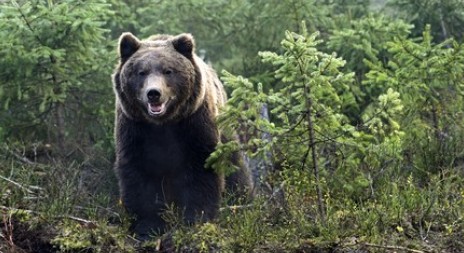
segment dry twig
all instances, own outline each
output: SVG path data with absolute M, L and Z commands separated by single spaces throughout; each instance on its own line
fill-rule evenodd
M 427 253 L 428 251 L 417 250 L 399 246 L 385 245 L 381 245 L 369 243 L 360 243 L 362 246 L 376 248 L 388 250 L 395 251 L 402 251 L 414 253 Z
M 70 215 L 60 215 L 56 216 L 53 216 L 53 218 L 57 218 L 62 219 L 62 218 L 69 219 L 76 221 L 86 226 L 86 227 L 93 228 L 97 227 L 96 222 L 88 220 L 74 216 Z M 20 209 L 11 207 L 1 206 L 0 205 L 0 209 L 6 211 L 21 212 L 29 214 L 38 214 L 40 215 L 41 213 L 36 211 L 25 209 Z

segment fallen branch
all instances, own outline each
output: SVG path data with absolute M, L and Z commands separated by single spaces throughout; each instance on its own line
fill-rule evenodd
M 266 201 L 264 202 L 263 206 L 268 206 L 272 200 L 277 200 L 282 207 L 286 204 L 279 202 L 283 202 L 285 200 L 277 199 L 277 198 L 281 196 L 278 196 L 284 194 L 283 192 L 283 188 L 285 184 L 284 180 L 280 185 L 280 186 L 273 190 L 271 186 L 268 184 L 264 184 L 262 185 L 267 187 L 269 191 L 273 191 L 272 192 Z M 255 204 L 247 204 L 245 205 L 234 205 L 222 207 L 218 210 L 221 211 L 230 210 L 234 211 L 242 209 L 250 208 L 256 206 Z M 285 198 L 284 196 L 281 198 Z
M 93 229 L 98 227 L 96 223 L 96 222 L 88 220 L 74 216 L 68 215 L 58 215 L 60 216 L 55 216 L 55 218 L 61 218 L 70 219 L 78 222 L 82 225 L 88 228 Z
M 42 188 L 38 186 L 25 186 L 8 178 L 4 177 L 0 175 L 0 179 L 2 179 L 20 188 L 25 190 L 26 191 L 30 194 L 35 194 L 37 193 L 33 191 L 36 190 L 42 190 Z
M 219 211 L 231 210 L 233 211 L 243 209 L 249 208 L 254 206 L 253 204 L 249 204 L 247 205 L 235 205 L 223 207 L 220 208 Z
M 412 249 L 404 247 L 399 246 L 381 245 L 369 243 L 360 243 L 360 245 L 367 247 L 377 248 L 381 249 L 397 251 L 404 251 L 414 253 L 426 253 L 429 251 L 424 251 Z
M 63 219 L 63 218 L 68 219 L 70 219 L 78 222 L 90 228 L 96 228 L 97 226 L 96 222 L 88 220 L 74 216 L 70 215 L 59 215 L 57 216 L 52 216 L 52 218 Z M 0 205 L 0 209 L 5 211 L 9 211 L 21 213 L 32 214 L 41 215 L 41 213 L 36 211 L 25 209 L 20 209 L 11 207 L 1 206 Z
M 31 165 L 37 165 L 37 163 L 32 161 L 26 157 L 20 155 L 16 153 L 11 150 L 8 150 L 10 154 L 11 154 L 20 161 L 26 164 Z
M 22 189 L 23 189 L 29 193 L 33 194 L 31 193 L 34 193 L 26 187 L 21 184 L 10 179 L 2 176 L 0 174 L 0 178 Z
M 0 209 L 6 211 L 21 212 L 29 214 L 38 214 L 38 212 L 32 210 L 22 209 L 15 208 L 3 206 L 0 206 Z

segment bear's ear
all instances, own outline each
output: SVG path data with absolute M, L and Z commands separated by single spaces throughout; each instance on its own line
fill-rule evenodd
M 121 34 L 119 41 L 119 52 L 120 58 L 124 61 L 126 60 L 136 52 L 139 48 L 141 44 L 138 38 L 133 35 L 132 33 L 128 32 Z
M 195 44 L 193 37 L 191 34 L 184 33 L 177 36 L 172 39 L 172 43 L 175 49 L 184 56 L 189 59 L 193 59 L 193 55 Z

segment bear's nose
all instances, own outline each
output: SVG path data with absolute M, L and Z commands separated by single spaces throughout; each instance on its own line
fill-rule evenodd
M 158 102 L 161 96 L 161 92 L 157 89 L 151 89 L 147 91 L 147 97 L 149 102 Z

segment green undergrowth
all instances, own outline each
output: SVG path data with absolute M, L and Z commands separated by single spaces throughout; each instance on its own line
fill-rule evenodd
M 343 197 L 343 192 L 330 192 L 325 196 L 326 216 L 325 223 L 318 219 L 317 202 L 315 198 L 314 183 L 306 173 L 284 171 L 278 176 L 283 186 L 277 195 L 263 195 L 257 198 L 251 206 L 227 208 L 223 211 L 220 220 L 215 224 L 209 223 L 175 231 L 174 239 L 181 247 L 194 248 L 201 252 L 209 252 L 213 249 L 218 249 L 222 252 L 299 252 L 306 247 L 314 252 L 347 252 L 356 249 L 366 248 L 368 252 L 385 252 L 388 246 L 415 250 L 452 252 L 452 244 L 456 243 L 463 232 L 463 212 L 464 208 L 462 175 L 454 170 L 447 170 L 438 176 L 434 176 L 427 185 L 419 186 L 417 181 L 411 176 L 400 177 L 385 183 L 378 191 L 372 192 L 369 185 L 363 187 L 366 193 L 355 199 Z
M 114 194 L 115 181 L 101 179 L 110 175 L 111 170 L 101 171 L 87 178 L 83 175 L 90 169 L 88 164 L 25 164 L 14 157 L 2 157 L 0 186 L 1 192 L 1 226 L 0 251 L 5 252 L 152 252 L 160 251 L 169 252 L 353 252 L 361 249 L 365 252 L 384 252 L 392 248 L 414 250 L 421 252 L 455 252 L 464 246 L 460 239 L 464 234 L 464 185 L 462 168 L 448 168 L 431 176 L 428 182 L 416 179 L 411 173 L 394 170 L 388 171 L 373 185 L 369 183 L 351 182 L 357 193 L 352 195 L 353 189 L 344 187 L 329 189 L 326 185 L 324 191 L 326 218 L 323 222 L 319 216 L 313 177 L 305 171 L 284 168 L 271 174 L 254 201 L 240 205 L 232 206 L 222 205 L 219 219 L 207 223 L 184 227 L 173 215 L 165 214 L 173 228 L 169 234 L 144 244 L 138 242 L 127 233 L 128 221 Z M 340 180 L 337 175 L 322 175 L 327 186 Z M 89 180 L 87 185 L 82 185 L 84 180 Z

